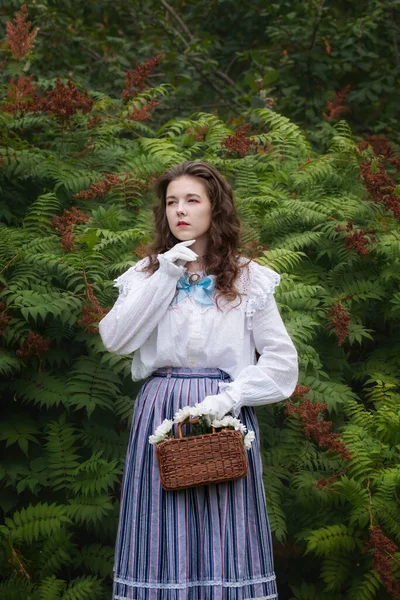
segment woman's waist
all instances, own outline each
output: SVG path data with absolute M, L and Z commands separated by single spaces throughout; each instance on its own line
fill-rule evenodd
M 171 366 L 166 367 L 160 367 L 156 369 L 151 373 L 150 377 L 164 377 L 171 378 L 169 377 L 186 378 L 212 378 L 226 380 L 231 380 L 230 375 L 222 369 L 215 367 L 185 367 L 181 366 L 177 367 Z

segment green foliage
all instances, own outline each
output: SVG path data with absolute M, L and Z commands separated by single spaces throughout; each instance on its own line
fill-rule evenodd
M 252 123 L 251 145 L 245 156 L 228 152 L 221 142 L 233 133 L 232 125 L 217 115 L 200 111 L 151 127 L 130 117 L 151 98 L 164 98 L 169 89 L 161 84 L 126 102 L 99 91 L 89 92 L 95 103 L 90 114 L 74 114 L 66 124 L 47 114 L 16 116 L 0 111 L 5 142 L 0 151 L 3 165 L 0 176 L 2 194 L 0 240 L 1 393 L 6 417 L 0 425 L 0 443 L 7 454 L 2 466 L 0 504 L 5 519 L 0 528 L 0 567 L 5 580 L 0 585 L 0 599 L 82 600 L 108 597 L 111 581 L 122 468 L 136 393 L 142 384 L 130 381 L 130 357 L 108 354 L 97 334 L 96 324 L 117 298 L 113 280 L 141 258 L 141 245 L 153 237 L 151 183 L 166 168 L 189 158 L 207 160 L 222 171 L 234 188 L 242 226 L 242 253 L 256 247 L 256 260 L 282 273 L 276 297 L 283 319 L 300 355 L 299 388 L 291 399 L 301 406 L 304 399 L 327 404 L 326 418 L 352 457 L 347 459 L 336 444 L 330 447 L 306 436 L 302 418 L 287 415 L 282 404 L 258 408 L 268 510 L 276 547 L 276 569 L 283 597 L 301 600 L 388 598 L 382 581 L 374 570 L 371 552 L 363 552 L 371 524 L 377 524 L 398 546 L 400 542 L 399 350 L 399 224 L 393 212 L 369 197 L 359 170 L 373 150 L 359 150 L 348 123 L 323 124 L 323 151 L 313 151 L 312 137 L 286 116 L 258 105 L 241 113 L 240 120 Z M 104 173 L 118 174 L 119 182 L 89 198 L 76 195 L 103 181 Z M 350 222 L 357 233 L 374 228 L 376 239 L 364 238 L 366 253 L 361 253 L 346 227 Z M 84 217 L 64 232 L 53 220 L 76 208 Z M 284 85 L 268 68 L 269 84 Z M 262 66 L 262 56 L 240 54 Z

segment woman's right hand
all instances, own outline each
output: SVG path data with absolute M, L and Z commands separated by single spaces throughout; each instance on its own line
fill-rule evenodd
M 195 252 L 191 250 L 188 246 L 193 244 L 196 240 L 191 240 L 184 241 L 177 243 L 173 248 L 162 254 L 169 262 L 174 263 L 178 266 L 184 266 L 186 262 L 188 262 L 196 260 L 198 256 Z

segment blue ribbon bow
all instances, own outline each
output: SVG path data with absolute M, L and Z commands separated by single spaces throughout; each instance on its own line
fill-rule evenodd
M 214 275 L 208 275 L 200 279 L 196 282 L 190 283 L 189 279 L 182 274 L 177 283 L 177 287 L 178 293 L 172 302 L 172 304 L 177 304 L 192 293 L 193 289 L 193 297 L 195 301 L 204 306 L 213 305 L 213 300 L 212 295 L 215 288 L 216 276 Z

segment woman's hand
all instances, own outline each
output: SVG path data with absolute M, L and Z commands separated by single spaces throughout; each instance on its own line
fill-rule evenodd
M 235 402 L 230 395 L 226 392 L 221 392 L 220 394 L 207 396 L 201 403 L 196 403 L 194 407 L 199 408 L 206 414 L 214 415 L 216 419 L 222 419 L 223 416 L 230 411 Z
M 192 245 L 196 240 L 187 240 L 178 243 L 172 248 L 166 252 L 161 255 L 170 262 L 174 263 L 178 266 L 184 266 L 186 262 L 195 261 L 199 255 L 186 246 Z

